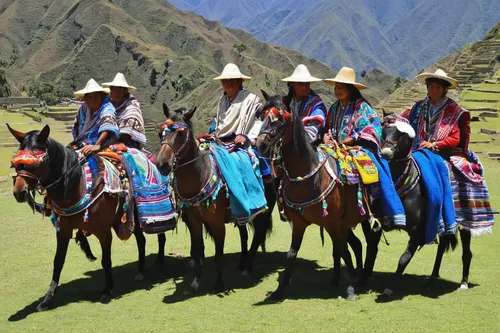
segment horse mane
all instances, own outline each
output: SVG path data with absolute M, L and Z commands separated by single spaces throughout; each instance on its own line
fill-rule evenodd
M 172 111 L 170 119 L 171 119 L 175 122 L 179 122 L 186 123 L 192 130 L 192 125 L 191 120 L 186 118 L 185 115 L 185 114 L 188 110 L 188 109 L 184 107 L 181 107 L 177 109 Z
M 57 182 L 53 187 L 49 189 L 51 198 L 56 199 L 73 198 L 78 188 L 77 184 L 79 184 L 82 175 L 82 171 L 80 167 L 75 167 L 78 162 L 78 156 L 74 150 L 66 147 L 49 137 L 43 146 L 38 141 L 38 137 L 39 131 L 29 131 L 26 136 L 23 143 L 23 149 L 34 150 L 40 150 L 47 149 L 49 158 L 48 163 L 50 163 L 50 172 L 49 177 L 50 181 L 55 181 L 64 175 L 62 181 Z
M 293 88 L 291 86 L 287 95 L 283 96 L 275 95 L 276 96 L 271 96 L 263 107 L 263 111 L 274 107 L 278 109 L 285 110 L 292 113 L 293 124 L 292 129 L 292 144 L 294 152 L 302 156 L 309 156 L 310 162 L 313 163 L 318 163 L 318 158 L 313 146 L 309 142 L 306 136 L 306 132 L 298 111 L 291 108 L 290 104 L 293 98 L 294 94 Z

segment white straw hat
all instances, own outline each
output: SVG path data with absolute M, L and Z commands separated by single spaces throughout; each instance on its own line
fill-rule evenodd
M 417 76 L 418 81 L 422 83 L 426 84 L 426 80 L 429 78 L 436 78 L 447 82 L 451 84 L 450 85 L 449 89 L 453 89 L 457 87 L 458 87 L 458 81 L 455 79 L 448 76 L 446 72 L 445 73 L 442 69 L 438 69 L 433 73 L 425 72 L 418 75 Z
M 78 91 L 74 92 L 75 97 L 79 98 L 84 96 L 86 94 L 96 92 L 103 92 L 107 94 L 109 94 L 109 89 L 101 87 L 92 77 L 87 83 L 85 87 L 85 88 L 82 89 Z
M 224 68 L 220 76 L 217 77 L 212 80 L 234 79 L 238 79 L 247 80 L 252 78 L 250 77 L 242 74 L 239 69 L 238 66 L 232 63 L 228 63 Z
M 126 88 L 130 90 L 135 90 L 136 88 L 132 86 L 129 85 L 125 78 L 124 74 L 120 73 L 116 73 L 115 77 L 112 82 L 107 82 L 102 84 L 103 87 L 108 87 L 113 86 L 118 87 L 122 87 Z
M 335 83 L 339 83 L 350 84 L 356 87 L 361 90 L 367 88 L 366 86 L 362 84 L 355 81 L 355 73 L 353 69 L 349 67 L 342 67 L 338 73 L 337 74 L 335 78 L 328 79 L 324 79 L 325 82 L 329 84 L 334 85 Z
M 295 69 L 292 75 L 288 77 L 281 80 L 281 81 L 286 82 L 317 82 L 322 80 L 320 79 L 312 76 L 306 66 L 302 64 L 299 64 Z

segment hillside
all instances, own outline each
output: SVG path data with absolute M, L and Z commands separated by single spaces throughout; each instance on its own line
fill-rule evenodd
M 175 107 L 196 105 L 199 109 L 195 121 L 197 132 L 206 126 L 206 120 L 214 114 L 217 101 L 222 91 L 220 83 L 212 80 L 228 62 L 237 63 L 243 72 L 253 77 L 247 85 L 251 91 L 258 92 L 261 87 L 271 93 L 285 93 L 286 85 L 279 80 L 291 74 L 296 65 L 303 63 L 308 66 L 312 74 L 321 77 L 332 77 L 336 73 L 321 62 L 309 59 L 298 52 L 260 42 L 250 34 L 240 30 L 228 29 L 216 22 L 206 20 L 199 16 L 178 10 L 167 2 L 158 0 L 147 0 L 140 3 L 129 0 L 48 0 L 33 2 L 29 0 L 13 0 L 0 6 L 0 26 L 5 33 L 0 35 L 3 47 L 0 51 L 0 58 L 10 60 L 6 72 L 12 90 L 28 91 L 33 82 L 49 82 L 55 85 L 60 95 L 71 95 L 73 91 L 83 87 L 90 76 L 101 82 L 111 80 L 116 72 L 124 72 L 130 83 L 138 88 L 136 93 L 143 107 L 150 143 L 157 143 L 156 128 L 163 119 L 160 106 L 164 101 Z M 394 81 L 380 79 L 379 85 L 365 92 L 367 97 L 377 100 L 390 92 Z M 326 103 L 330 104 L 333 97 L 332 88 L 319 82 L 312 87 L 323 96 Z M 232 46 L 239 42 L 244 43 L 248 48 L 239 56 Z M 65 111 L 65 118 L 71 117 L 71 111 Z
M 286 87 L 278 80 L 290 74 L 298 63 L 305 63 L 314 75 L 328 77 L 336 75 L 330 68 L 320 62 L 308 59 L 296 51 L 270 46 L 258 41 L 251 35 L 242 31 L 229 29 L 215 22 L 208 21 L 194 14 L 182 12 L 171 5 L 158 0 L 137 1 L 123 0 L 104 1 L 100 0 L 48 0 L 33 2 L 29 0 L 13 0 L 0 6 L 0 30 L 7 32 L 1 35 L 2 48 L 0 52 L 0 58 L 7 59 L 15 53 L 14 61 L 7 69 L 8 79 L 25 92 L 34 81 L 50 82 L 56 86 L 61 95 L 68 95 L 85 84 L 91 76 L 100 82 L 109 81 L 117 71 L 125 73 L 129 81 L 138 88 L 137 94 L 144 108 L 144 112 L 149 124 L 150 140 L 157 141 L 155 126 L 164 118 L 160 111 L 162 102 L 178 105 L 197 105 L 201 111 L 197 115 L 197 120 L 203 120 L 214 112 L 216 102 L 222 91 L 219 83 L 210 80 L 219 73 L 227 62 L 234 62 L 240 65 L 242 71 L 254 77 L 249 84 L 250 90 L 257 91 L 257 87 L 262 87 L 271 92 L 278 92 Z M 248 49 L 239 57 L 232 45 L 238 42 L 246 43 Z M 326 85 L 319 84 L 316 88 L 321 92 L 331 94 Z M 203 121 L 197 121 L 197 128 L 203 127 Z
M 491 145 L 500 139 L 496 133 L 500 125 L 499 119 L 500 111 L 500 22 L 490 30 L 483 39 L 468 45 L 440 60 L 424 71 L 434 71 L 440 67 L 459 81 L 459 89 L 450 91 L 449 95 L 458 101 L 461 106 L 471 111 L 474 122 L 472 126 L 473 130 L 472 144 L 474 142 L 479 150 L 500 150 L 500 145 Z M 399 112 L 412 106 L 416 101 L 425 97 L 427 88 L 413 80 L 406 83 L 383 101 L 379 106 L 388 112 Z
M 453 2 L 429 0 L 354 0 L 350 1 L 330 0 L 307 1 L 303 0 L 272 0 L 268 1 L 254 0 L 233 1 L 229 0 L 169 0 L 181 9 L 191 10 L 207 18 L 220 20 L 223 24 L 251 32 L 262 41 L 295 49 L 310 57 L 323 61 L 335 69 L 345 65 L 353 67 L 358 71 L 379 68 L 385 71 L 409 77 L 443 57 L 465 45 L 483 37 L 486 32 L 500 20 L 500 2 L 496 0 L 458 0 Z

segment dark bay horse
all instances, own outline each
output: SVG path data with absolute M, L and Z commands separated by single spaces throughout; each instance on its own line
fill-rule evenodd
M 405 229 L 409 236 L 409 240 L 406 249 L 400 258 L 396 272 L 396 288 L 400 281 L 405 269 L 413 257 L 417 249 L 425 245 L 427 196 L 425 186 L 420 176 L 419 168 L 411 155 L 414 133 L 406 126 L 389 125 L 399 121 L 394 117 L 384 117 L 382 136 L 381 154 L 389 163 L 392 178 L 403 204 L 406 215 L 406 225 Z M 434 268 L 429 282 L 430 286 L 439 276 L 439 270 L 444 252 L 450 249 L 454 250 L 458 242 L 454 235 L 440 237 Z M 470 253 L 470 232 L 461 229 L 460 233 L 462 237 L 464 253 L 463 257 L 464 265 L 464 271 L 462 285 L 466 287 L 468 277 L 471 254 Z M 387 293 L 391 295 L 392 291 L 387 289 Z
M 228 200 L 225 187 L 220 188 L 217 193 L 217 184 L 210 185 L 211 179 L 221 179 L 220 173 L 213 163 L 207 151 L 200 151 L 192 131 L 191 119 L 197 108 L 189 110 L 183 109 L 172 111 L 163 103 L 163 108 L 167 121 L 164 126 L 172 124 L 174 129 L 160 133 L 162 145 L 156 161 L 161 174 L 166 175 L 173 171 L 174 181 L 174 187 L 178 202 L 183 202 L 182 216 L 190 231 L 191 243 L 191 256 L 194 261 L 195 276 L 190 286 L 192 292 L 196 292 L 200 285 L 204 255 L 204 246 L 202 230 L 203 226 L 212 237 L 215 243 L 216 283 L 212 291 L 216 293 L 223 291 L 224 287 L 223 278 L 223 260 L 225 233 L 225 224 L 231 220 Z M 252 223 L 255 232 L 249 252 L 247 249 L 248 233 L 246 225 L 237 225 L 241 239 L 241 254 L 240 267 L 243 275 L 252 272 L 254 259 L 259 246 L 263 244 L 272 227 L 272 219 L 269 211 L 257 215 Z M 270 202 L 268 197 L 268 206 L 272 207 L 275 202 Z
M 21 172 L 15 175 L 13 182 L 14 194 L 18 203 L 27 202 L 30 207 L 34 211 L 38 211 L 41 209 L 36 206 L 42 206 L 35 202 L 36 187 L 37 179 L 35 179 L 28 173 Z M 140 281 L 144 279 L 145 265 L 145 253 L 146 239 L 144 236 L 143 231 L 139 223 L 136 223 L 134 227 L 134 234 L 138 249 L 138 271 L 135 277 L 135 280 Z M 97 259 L 92 252 L 87 236 L 82 230 L 77 230 L 75 237 L 75 241 L 85 255 L 88 260 L 93 261 Z M 166 237 L 165 233 L 157 233 L 158 243 L 158 251 L 155 264 L 161 265 L 164 261 L 164 252 L 166 241 Z M 134 220 L 138 221 L 137 215 Z
M 20 142 L 20 149 L 30 160 L 29 164 L 16 164 L 16 173 L 28 175 L 37 180 L 41 187 L 45 188 L 53 204 L 64 210 L 71 207 L 80 202 L 85 191 L 85 180 L 77 153 L 72 149 L 65 147 L 49 137 L 50 129 L 47 124 L 41 131 L 33 131 L 24 133 L 8 128 L 14 137 Z M 111 250 L 112 236 L 111 229 L 118 233 L 121 225 L 122 209 L 124 199 L 120 196 L 104 193 L 88 208 L 88 213 L 82 212 L 69 216 L 60 216 L 58 223 L 59 229 L 56 233 L 57 247 L 54 262 L 52 281 L 43 301 L 37 306 L 37 310 L 42 311 L 48 309 L 54 297 L 59 281 L 73 229 L 84 230 L 93 234 L 99 239 L 102 251 L 101 263 L 105 273 L 105 286 L 101 293 L 101 299 L 105 300 L 110 298 L 113 286 L 113 279 L 111 271 Z M 14 196 L 19 199 L 26 195 L 25 188 L 14 187 L 13 192 Z M 126 227 L 121 229 L 121 239 L 128 239 L 131 234 Z M 105 185 L 101 179 L 92 193 L 99 193 Z
M 283 196 L 286 203 L 284 207 L 287 215 L 292 220 L 292 240 L 283 275 L 276 290 L 269 295 L 270 299 L 277 300 L 281 299 L 286 288 L 290 283 L 291 275 L 306 228 L 312 224 L 316 224 L 325 229 L 330 236 L 333 244 L 333 252 L 334 270 L 331 284 L 338 285 L 340 277 L 340 259 L 343 258 L 349 272 L 349 285 L 347 289 L 347 299 L 355 299 L 355 274 L 352 259 L 347 247 L 348 231 L 365 218 L 360 213 L 357 201 L 357 186 L 349 185 L 343 185 L 335 180 L 325 167 L 327 163 L 334 162 L 332 158 L 326 156 L 320 161 L 317 148 L 310 144 L 307 140 L 304 127 L 298 114 L 289 108 L 289 103 L 284 102 L 281 96 L 274 96 L 269 98 L 264 107 L 270 125 L 262 130 L 257 141 L 257 147 L 260 153 L 264 154 L 278 144 L 284 171 L 283 182 Z M 331 163 L 332 168 L 336 169 L 336 163 Z

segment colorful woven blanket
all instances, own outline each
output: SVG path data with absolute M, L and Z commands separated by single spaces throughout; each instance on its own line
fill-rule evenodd
M 175 228 L 177 216 L 175 203 L 170 191 L 168 177 L 161 175 L 157 168 L 140 150 L 130 148 L 122 153 L 122 162 L 127 172 L 129 181 L 132 186 L 132 191 L 135 205 L 137 209 L 138 216 L 141 226 L 146 233 L 160 233 Z

